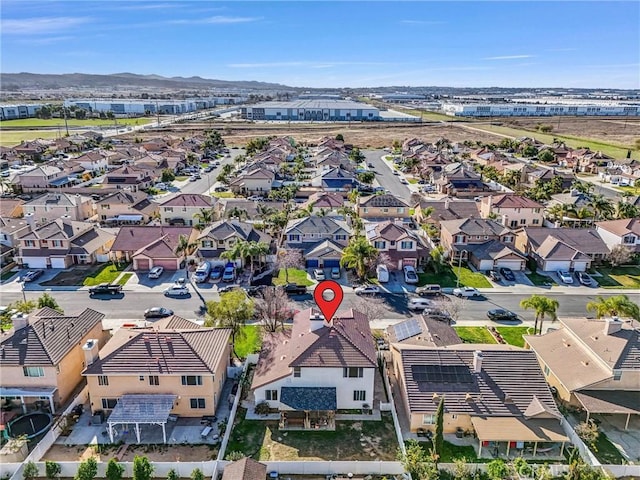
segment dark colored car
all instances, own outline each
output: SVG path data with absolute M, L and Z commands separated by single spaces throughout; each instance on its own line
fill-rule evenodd
M 488 272 L 488 277 L 492 280 L 496 282 L 502 281 L 500 275 L 496 272 L 492 270 Z
M 593 283 L 593 281 L 589 274 L 585 272 L 576 272 L 576 276 L 581 285 L 587 286 L 591 286 Z
M 214 280 L 219 279 L 220 279 L 222 275 L 224 270 L 224 266 L 220 264 L 218 264 L 213 266 L 212 270 L 211 270 L 209 278 Z
M 289 295 L 302 295 L 307 293 L 307 287 L 303 285 L 293 284 L 288 284 L 284 286 L 284 288 L 285 292 Z
M 487 312 L 488 318 L 495 321 L 505 320 L 509 321 L 510 320 L 517 320 L 519 316 L 513 312 L 507 310 L 501 309 L 492 309 Z
M 122 292 L 122 286 L 118 284 L 103 283 L 96 286 L 89 288 L 89 295 L 102 294 L 117 294 Z
M 218 288 L 218 293 L 226 293 L 238 288 L 241 286 L 233 284 L 235 285 L 228 285 L 221 287 Z
M 500 274 L 508 281 L 515 281 L 515 276 L 512 270 L 508 268 L 500 268 Z
M 25 282 L 30 282 L 34 281 L 42 275 L 44 274 L 44 270 L 31 270 L 26 273 L 21 279 Z
M 248 296 L 256 297 L 261 296 L 262 293 L 266 287 L 265 285 L 260 285 L 256 286 L 251 286 L 243 287 L 246 292 Z
M 169 309 L 162 307 L 153 307 L 145 310 L 144 315 L 145 318 L 162 318 L 167 317 L 173 315 L 173 311 Z

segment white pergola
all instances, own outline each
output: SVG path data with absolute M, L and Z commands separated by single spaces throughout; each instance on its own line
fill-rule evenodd
M 134 424 L 137 441 L 140 444 L 140 424 L 146 424 L 159 425 L 162 427 L 164 444 L 166 441 L 166 431 L 165 427 L 177 396 L 166 394 L 151 395 L 141 394 L 128 394 L 120 397 L 116 405 L 108 419 L 108 431 L 112 444 L 114 441 L 114 425 Z
M 21 406 L 23 413 L 27 414 L 26 405 L 24 401 L 25 397 L 47 397 L 49 401 L 51 412 L 53 415 L 55 412 L 54 401 L 53 399 L 58 387 L 31 387 L 27 388 L 19 387 L 6 387 L 0 386 L 0 398 L 11 397 L 18 397 L 21 401 Z

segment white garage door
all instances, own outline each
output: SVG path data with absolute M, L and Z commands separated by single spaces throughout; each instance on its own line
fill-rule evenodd
M 498 260 L 496 263 L 496 267 L 499 268 L 508 268 L 514 271 L 519 271 L 524 268 L 523 267 L 524 262 L 519 260 Z
M 45 257 L 28 257 L 23 259 L 25 265 L 28 265 L 28 268 L 33 269 L 46 269 L 47 267 L 47 258 Z
M 568 271 L 570 268 L 570 261 L 547 261 L 545 267 L 545 271 L 552 271 L 563 270 Z
M 56 268 L 65 269 L 67 266 L 65 262 L 65 258 L 56 258 L 52 257 L 51 260 L 51 266 L 52 268 Z
M 574 271 L 579 271 L 583 272 L 587 270 L 587 263 L 589 262 L 574 262 L 573 267 Z

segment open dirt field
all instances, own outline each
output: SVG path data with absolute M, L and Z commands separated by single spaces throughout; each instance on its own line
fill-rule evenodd
M 218 453 L 217 448 L 213 449 L 206 445 L 137 445 L 129 445 L 125 452 L 119 456 L 119 461 L 126 462 L 132 462 L 135 455 L 144 455 L 151 461 L 169 462 L 174 461 L 205 461 L 215 459 Z M 104 453 L 97 453 L 95 446 L 69 446 L 54 444 L 44 456 L 42 460 L 61 461 L 81 461 L 93 456 L 99 461 L 107 462 L 116 455 L 120 446 L 109 447 Z

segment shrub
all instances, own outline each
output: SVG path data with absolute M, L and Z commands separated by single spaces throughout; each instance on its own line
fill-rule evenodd
M 166 480 L 179 480 L 179 477 L 177 473 L 174 469 L 170 469 L 168 473 L 167 472 L 167 476 Z
M 47 460 L 46 462 L 45 460 L 45 467 L 46 477 L 51 480 L 58 478 L 58 477 L 61 472 L 61 465 L 56 462 Z
M 487 471 L 491 479 L 496 480 L 501 480 L 507 477 L 509 473 L 509 469 L 505 462 L 501 459 L 497 459 L 492 461 L 487 464 Z
M 238 451 L 231 451 L 233 452 L 229 452 L 226 456 L 225 459 L 229 461 L 236 461 L 246 457 L 247 456 L 243 453 Z
M 269 413 L 270 411 L 270 407 L 268 403 L 266 401 L 262 401 L 255 406 L 255 413 L 261 415 L 265 415 Z
M 147 457 L 134 456 L 133 465 L 133 480 L 151 480 L 153 473 L 154 467 L 149 461 Z
M 593 444 L 598 439 L 599 433 L 597 425 L 592 420 L 587 421 L 589 422 L 582 422 L 576 426 L 575 430 L 577 434 L 583 441 L 589 445 Z
M 190 477 L 191 479 L 192 480 L 205 480 L 205 478 L 203 472 L 199 468 L 195 468 L 192 472 Z
M 84 461 L 79 465 L 75 476 L 75 480 L 92 480 L 96 477 L 98 469 L 96 460 L 93 456 Z
M 38 468 L 34 462 L 30 461 L 24 465 L 22 475 L 24 480 L 34 480 L 39 475 L 39 471 Z
M 121 480 L 125 469 L 115 458 L 111 458 L 108 462 L 105 475 L 107 480 Z

